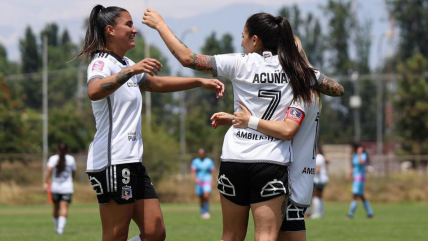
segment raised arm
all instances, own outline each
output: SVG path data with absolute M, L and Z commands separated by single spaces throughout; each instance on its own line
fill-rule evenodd
M 182 65 L 182 66 L 207 73 L 212 73 L 216 68 L 215 59 L 213 56 L 196 54 L 191 51 L 185 44 L 178 39 L 170 29 L 163 19 L 161 15 L 152 9 L 148 8 L 144 14 L 142 23 L 158 31 L 159 34 L 171 52 L 174 56 Z

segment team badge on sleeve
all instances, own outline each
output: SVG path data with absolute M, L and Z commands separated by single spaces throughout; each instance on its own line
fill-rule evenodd
M 301 125 L 305 116 L 304 112 L 299 109 L 291 107 L 291 108 L 288 109 L 286 119 L 290 119 L 296 122 L 300 125 Z
M 104 62 L 100 60 L 96 61 L 92 66 L 92 71 L 102 71 L 104 67 Z

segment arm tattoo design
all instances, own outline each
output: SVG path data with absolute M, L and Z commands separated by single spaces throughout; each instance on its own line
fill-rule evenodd
M 194 54 L 189 57 L 193 60 L 191 64 L 190 63 L 190 68 L 207 73 L 213 73 L 213 76 L 216 77 L 217 75 L 217 68 L 215 59 L 213 56 L 203 55 Z
M 131 71 L 127 70 L 128 71 L 123 71 L 119 72 L 119 73 L 116 77 L 116 82 L 120 85 L 117 87 L 119 87 L 126 82 L 132 77 Z
M 104 92 L 109 92 L 114 91 L 118 88 L 116 83 L 109 82 L 101 84 L 101 87 Z
M 147 77 L 146 80 L 140 82 L 139 85 L 140 89 L 146 91 L 152 91 L 151 83 L 149 79 L 148 81 Z
M 129 70 L 127 71 L 121 71 L 116 77 L 116 82 L 109 82 L 101 84 L 101 87 L 104 92 L 111 92 L 116 90 L 117 89 L 132 77 L 132 75 L 130 71 Z
M 180 62 L 180 58 L 178 54 L 173 50 L 171 52 L 176 59 Z
M 324 94 L 326 95 L 333 96 L 343 96 L 344 92 L 344 89 L 342 85 L 326 76 L 324 76 L 324 78 L 322 82 L 319 86 L 319 91 Z

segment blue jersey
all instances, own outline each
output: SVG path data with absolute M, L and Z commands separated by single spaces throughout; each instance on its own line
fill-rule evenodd
M 362 153 L 361 156 L 364 160 L 364 164 L 360 164 L 360 159 L 358 154 L 354 153 L 353 156 L 352 161 L 353 171 L 353 175 L 354 181 L 365 181 L 365 168 L 367 160 L 367 155 L 366 153 Z
M 200 158 L 196 158 L 192 161 L 191 168 L 196 171 L 196 175 L 197 179 L 202 183 L 199 184 L 203 185 L 206 184 L 210 184 L 212 179 L 212 175 L 211 173 L 215 170 L 215 166 L 213 160 L 207 157 L 202 160 Z

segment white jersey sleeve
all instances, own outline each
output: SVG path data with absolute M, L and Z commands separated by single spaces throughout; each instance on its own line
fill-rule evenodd
M 87 73 L 87 82 L 88 82 L 93 79 L 98 78 L 105 78 L 115 74 L 113 70 L 114 70 L 114 63 L 108 58 L 106 58 L 98 56 L 98 57 L 94 58 L 88 66 Z
M 54 168 L 57 164 L 58 159 L 59 161 L 58 155 L 54 155 L 50 157 L 47 164 L 47 167 L 52 168 Z
M 309 106 L 302 101 L 300 100 L 295 100 L 297 101 L 292 101 L 292 102 L 289 107 L 290 108 L 296 108 L 300 110 L 306 115 L 306 114 L 308 111 L 310 107 L 311 106 Z
M 235 78 L 239 69 L 239 63 L 241 62 L 240 59 L 246 54 L 242 54 L 234 53 L 236 54 L 231 54 L 215 55 L 216 67 L 213 71 L 213 76 L 216 77 L 224 77 L 230 80 L 236 79 Z

